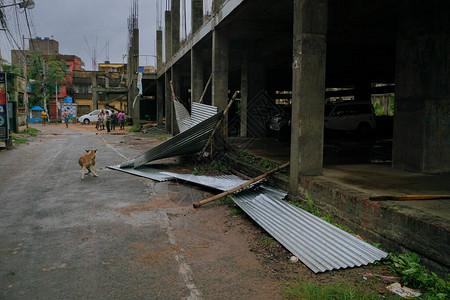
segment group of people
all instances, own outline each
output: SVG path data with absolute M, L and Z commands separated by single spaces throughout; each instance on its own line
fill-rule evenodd
M 117 113 L 113 110 L 110 115 L 108 110 L 105 111 L 101 110 L 99 114 L 98 120 L 96 125 L 96 129 L 99 130 L 103 130 L 106 124 L 107 133 L 108 132 L 112 131 L 110 130 L 115 130 L 115 126 L 119 125 L 119 130 L 124 130 L 125 120 L 125 115 L 122 110 Z

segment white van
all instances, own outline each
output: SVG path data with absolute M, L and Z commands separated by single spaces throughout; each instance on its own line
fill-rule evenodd
M 95 110 L 88 114 L 82 116 L 78 118 L 78 122 L 86 124 L 88 124 L 92 122 L 95 123 L 98 121 L 98 116 L 101 110 L 99 109 L 97 110 Z M 111 111 L 106 109 L 102 109 L 105 114 L 107 110 L 111 116 Z

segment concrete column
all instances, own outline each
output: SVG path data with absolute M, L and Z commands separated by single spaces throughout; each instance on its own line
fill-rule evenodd
M 171 11 L 165 11 L 165 62 L 167 63 L 170 59 L 172 56 L 172 45 L 171 40 L 172 22 L 171 24 L 172 16 Z
M 92 108 L 93 110 L 97 110 L 98 108 L 98 101 L 99 97 L 98 92 L 98 85 L 97 76 L 95 72 L 94 72 L 91 78 L 92 86 L 92 103 L 93 107 Z
M 326 48 L 327 16 L 328 0 L 294 0 L 293 57 L 292 109 L 290 165 L 290 186 L 292 194 L 297 194 L 299 177 L 303 175 L 321 175 L 323 159 L 323 137 L 324 123 Z
M 449 70 L 450 62 L 450 37 L 448 28 L 450 27 L 450 1 L 429 1 L 425 2 L 417 1 L 404 1 L 400 7 L 396 47 L 396 79 L 393 152 L 393 167 L 415 172 L 432 173 L 450 172 L 450 85 L 450 74 Z
M 156 35 L 156 39 L 157 57 L 157 69 L 158 71 L 161 70 L 162 66 L 163 56 L 163 37 L 162 30 L 157 30 Z
M 134 126 L 139 126 L 140 122 L 140 97 L 138 96 L 137 79 L 137 73 L 139 69 L 139 30 L 134 28 L 132 42 L 130 52 L 132 64 L 131 69 L 132 72 L 131 77 L 131 84 L 129 93 L 131 102 L 130 110 Z
M 212 7 L 213 12 L 215 12 L 219 11 L 220 8 L 226 0 L 213 0 Z
M 240 137 L 247 137 L 248 132 L 247 128 L 248 122 L 247 123 L 248 114 L 247 116 L 248 100 L 248 53 L 246 49 L 242 55 L 241 70 L 241 94 L 240 113 L 241 111 L 240 120 Z
M 178 51 L 180 44 L 180 0 L 172 0 L 171 3 L 171 8 L 172 16 L 171 20 L 172 24 L 171 29 L 171 39 L 172 47 L 171 56 L 172 56 Z
M 158 127 L 162 127 L 163 126 L 164 108 L 165 104 L 164 91 L 164 76 L 161 76 L 157 81 L 157 93 L 156 98 L 157 96 L 156 102 L 157 100 L 157 119 L 156 117 Z
M 203 71 L 204 67 L 203 65 L 202 50 L 194 46 L 191 50 L 191 102 L 197 102 L 199 101 L 204 89 L 204 84 L 203 80 L 204 76 Z
M 202 25 L 203 23 L 203 0 L 191 0 L 191 31 L 193 35 Z
M 171 78 L 171 74 L 170 70 L 167 70 L 164 76 L 165 84 L 164 83 L 165 95 L 165 119 L 166 117 L 165 123 L 165 127 L 167 132 L 172 132 L 172 106 L 173 108 L 171 97 L 170 82 Z
M 172 68 L 171 73 L 171 79 L 173 84 L 174 92 L 177 97 L 180 97 L 180 88 L 182 83 L 180 74 L 179 69 L 175 64 Z M 172 135 L 176 135 L 180 132 L 177 124 L 176 117 L 174 109 L 173 101 L 171 98 L 171 106 L 172 124 L 171 129 L 172 127 L 172 132 L 171 130 Z
M 224 110 L 228 103 L 228 79 L 229 57 L 229 51 L 228 38 L 225 33 L 218 29 L 213 31 L 212 59 L 212 105 L 217 106 L 219 111 Z

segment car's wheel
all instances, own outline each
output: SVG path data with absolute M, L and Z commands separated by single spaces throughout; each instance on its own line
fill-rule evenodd
M 83 123 L 87 125 L 88 124 L 90 123 L 90 120 L 86 118 L 87 119 L 84 119 Z

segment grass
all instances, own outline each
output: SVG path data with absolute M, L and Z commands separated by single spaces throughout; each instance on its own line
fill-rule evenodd
M 31 127 L 26 127 L 28 128 L 24 131 L 18 133 L 21 134 L 27 134 L 31 136 L 36 136 L 39 131 L 39 130 L 36 129 Z
M 156 136 L 156 138 L 161 139 L 165 139 L 171 137 L 171 134 L 168 134 L 164 135 Z
M 340 299 L 344 300 L 357 299 L 384 299 L 389 298 L 394 299 L 397 297 L 388 295 L 382 296 L 378 295 L 378 293 L 374 291 L 369 292 L 360 290 L 350 285 L 339 282 L 327 285 L 300 280 L 296 283 L 287 285 L 282 291 L 282 295 L 290 299 Z
M 240 208 L 236 207 L 234 208 L 233 208 L 229 214 L 230 216 L 241 215 L 243 212 Z
M 133 126 L 126 131 L 130 132 L 140 132 L 141 130 L 141 126 Z

